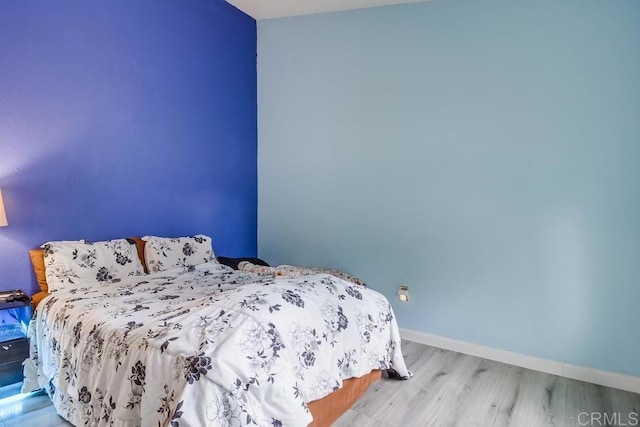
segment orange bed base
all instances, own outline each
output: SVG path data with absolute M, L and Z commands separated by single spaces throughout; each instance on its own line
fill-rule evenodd
M 369 386 L 381 378 L 382 370 L 375 370 L 361 377 L 344 380 L 342 388 L 320 399 L 307 404 L 314 419 L 308 427 L 328 427 L 334 422 L 343 414 L 362 396 Z

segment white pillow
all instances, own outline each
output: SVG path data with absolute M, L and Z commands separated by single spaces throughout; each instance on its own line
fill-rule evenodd
M 212 248 L 212 239 L 205 235 L 198 235 L 191 237 L 167 238 L 152 236 L 146 236 L 142 239 L 146 241 L 145 250 L 145 257 L 149 273 L 153 273 L 176 269 L 180 269 L 183 271 L 192 271 L 196 265 L 207 263 L 218 263 Z
M 125 239 L 117 239 L 103 242 L 73 241 L 57 241 L 45 243 L 42 247 L 44 250 L 45 270 L 49 291 L 56 291 L 62 288 L 67 284 L 79 284 L 116 283 L 127 277 L 144 275 L 144 271 L 136 250 L 136 246 Z

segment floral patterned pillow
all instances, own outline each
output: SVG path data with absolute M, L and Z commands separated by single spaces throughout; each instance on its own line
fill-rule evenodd
M 207 263 L 217 263 L 212 247 L 212 239 L 205 235 L 198 235 L 191 237 L 167 238 L 152 236 L 142 237 L 146 241 L 145 250 L 145 257 L 149 273 L 155 273 L 168 270 L 179 269 L 183 271 L 190 271 L 194 270 L 196 265 Z
M 68 284 L 116 283 L 127 277 L 144 275 L 144 271 L 136 250 L 136 246 L 125 239 L 117 239 L 103 242 L 73 241 L 57 241 L 45 243 L 42 247 L 44 251 L 45 270 L 49 291 L 55 292 Z

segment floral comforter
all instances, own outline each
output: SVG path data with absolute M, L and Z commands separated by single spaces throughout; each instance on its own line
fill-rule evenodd
M 317 275 L 294 278 L 264 276 L 233 270 L 218 264 L 203 264 L 190 273 L 161 273 L 105 286 L 77 286 L 55 292 L 39 304 L 30 328 L 32 348 L 31 359 L 37 367 L 39 385 L 47 390 L 59 414 L 76 425 L 145 426 L 304 426 L 313 421 L 306 403 L 323 397 L 341 387 L 342 379 L 361 376 L 375 369 L 393 369 L 402 377 L 409 377 L 400 349 L 400 338 L 393 312 L 386 298 L 374 291 L 328 275 Z

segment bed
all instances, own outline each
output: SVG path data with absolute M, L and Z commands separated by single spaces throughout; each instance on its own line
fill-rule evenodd
M 209 262 L 180 269 L 167 269 L 95 284 L 75 279 L 52 292 L 45 292 L 36 308 L 30 329 L 32 351 L 30 361 L 38 377 L 30 379 L 48 392 L 58 413 L 75 425 L 212 426 L 283 426 L 328 425 L 347 409 L 368 386 L 380 377 L 381 370 L 392 369 L 402 378 L 409 378 L 401 352 L 398 328 L 388 301 L 377 292 L 327 274 L 314 274 L 297 277 L 275 276 L 236 271 L 209 258 Z M 150 266 L 149 261 L 141 258 L 141 265 Z

